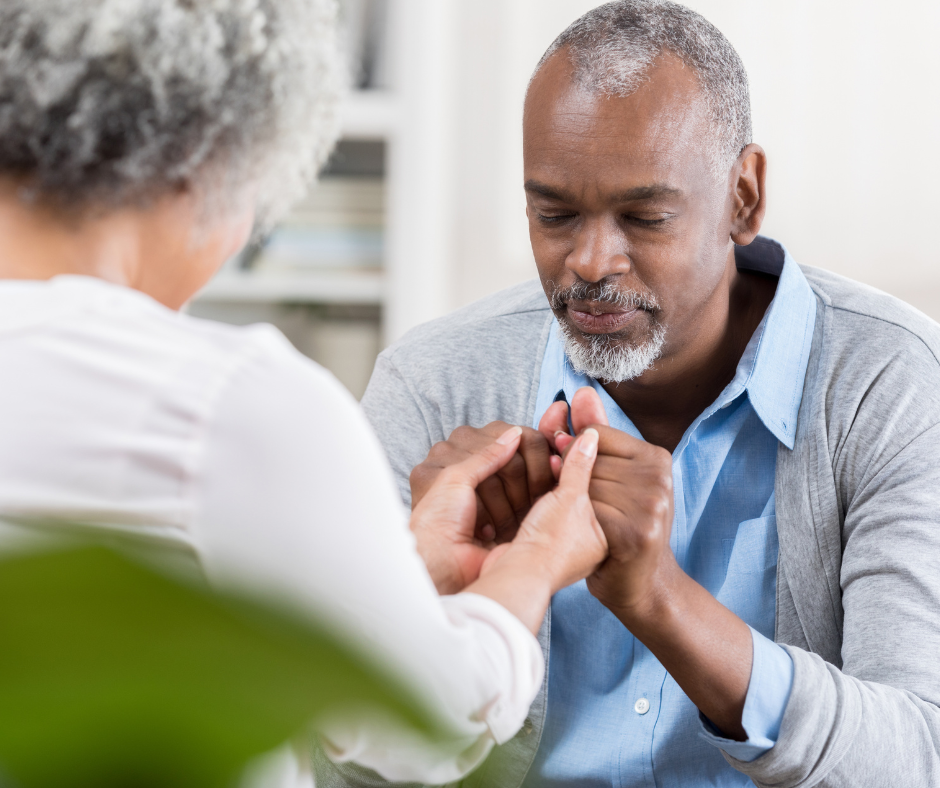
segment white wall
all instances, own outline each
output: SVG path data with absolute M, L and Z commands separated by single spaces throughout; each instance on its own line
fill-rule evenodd
M 898 0 L 889 4 L 861 0 L 689 0 L 689 4 L 717 25 L 738 49 L 751 78 L 756 141 L 765 147 L 770 158 L 769 209 L 764 231 L 784 242 L 800 262 L 830 268 L 895 293 L 940 319 L 940 266 L 933 236 L 940 204 L 936 189 L 940 172 L 940 3 L 923 0 Z M 583 0 L 457 0 L 452 54 L 457 83 L 448 127 L 453 135 L 450 245 L 449 276 L 452 308 L 536 274 L 528 244 L 521 180 L 521 110 L 525 85 L 538 58 L 557 33 L 595 3 Z

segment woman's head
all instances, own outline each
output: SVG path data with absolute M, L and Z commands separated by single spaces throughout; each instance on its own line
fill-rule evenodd
M 0 5 L 0 178 L 18 183 L 22 197 L 75 214 L 147 206 L 182 191 L 197 197 L 209 215 L 256 209 L 261 222 L 269 222 L 302 193 L 334 143 L 340 79 L 335 49 L 334 0 L 4 0 Z

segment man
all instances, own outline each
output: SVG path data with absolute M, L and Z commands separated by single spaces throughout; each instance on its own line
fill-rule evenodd
M 779 244 L 757 235 L 766 209 L 764 150 L 751 142 L 746 74 L 734 50 L 713 26 L 686 8 L 661 0 L 624 0 L 596 8 L 563 32 L 539 63 L 527 94 L 524 121 L 525 184 L 531 240 L 542 285 L 513 288 L 413 332 L 381 356 L 363 404 L 395 467 L 404 497 L 418 501 L 438 471 L 473 452 L 508 423 L 529 425 L 515 461 L 479 487 L 479 536 L 504 541 L 535 498 L 549 489 L 571 436 L 594 424 L 601 434 L 590 495 L 611 553 L 596 575 L 555 595 L 541 634 L 549 675 L 522 733 L 498 749 L 467 784 L 502 786 L 735 786 L 937 786 L 940 778 L 940 327 L 896 300 L 836 276 L 799 267 Z M 368 776 L 347 765 L 337 772 L 322 765 L 319 784 L 368 784 Z M 820 216 L 831 193 L 820 174 Z

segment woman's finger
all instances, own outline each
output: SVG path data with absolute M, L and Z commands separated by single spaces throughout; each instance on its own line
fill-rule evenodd
M 552 455 L 550 458 L 550 465 L 552 473 L 556 482 L 557 482 L 560 477 L 561 470 L 562 466 L 562 460 L 560 456 L 556 455 Z
M 587 494 L 591 479 L 592 471 L 597 454 L 599 436 L 597 431 L 593 428 L 588 428 L 575 440 L 567 454 L 561 470 L 559 486 L 562 491 L 571 492 L 575 494 Z
M 475 489 L 482 482 L 504 467 L 515 454 L 519 444 L 522 432 L 522 427 L 514 426 L 507 430 L 491 444 L 472 454 L 464 460 L 447 468 L 441 473 L 442 477 L 446 476 L 449 482 L 456 482 L 466 484 Z
M 570 444 L 574 441 L 574 437 L 566 433 L 560 432 L 555 435 L 556 443 L 556 449 L 563 457 Z

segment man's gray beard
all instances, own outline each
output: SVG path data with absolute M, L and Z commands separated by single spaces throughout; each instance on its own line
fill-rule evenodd
M 660 309 L 654 295 L 631 291 L 620 291 L 609 282 L 590 283 L 579 280 L 566 289 L 553 288 L 548 295 L 551 308 L 558 318 L 560 332 L 570 364 L 578 372 L 606 383 L 619 383 L 636 378 L 646 372 L 661 355 L 666 333 L 665 328 L 652 317 Z M 608 335 L 578 335 L 562 314 L 570 300 L 583 300 L 609 304 L 622 310 L 641 309 L 649 313 L 652 323 L 652 333 L 644 344 L 633 346 L 626 345 L 622 339 L 616 339 Z
M 559 320 L 559 333 L 564 343 L 565 351 L 574 370 L 587 376 L 608 383 L 618 383 L 637 378 L 651 368 L 662 352 L 666 333 L 662 324 L 654 323 L 651 335 L 648 340 L 638 346 L 626 346 L 619 343 L 608 335 L 575 335 L 574 329 L 563 320 Z

